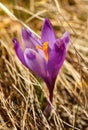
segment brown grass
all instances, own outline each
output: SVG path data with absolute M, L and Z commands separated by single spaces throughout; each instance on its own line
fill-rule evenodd
M 19 0 L 12 1 L 12 3 L 2 0 L 0 4 L 0 130 L 88 130 L 88 10 L 88 0 L 77 0 L 79 1 L 73 0 L 59 0 L 61 1 L 55 0 L 29 0 L 25 1 Z M 23 25 L 26 27 L 39 37 L 43 21 L 45 17 L 48 17 L 51 21 L 53 25 L 57 35 L 57 37 L 61 36 L 64 31 L 65 30 L 69 31 L 71 35 L 71 39 L 67 55 L 66 60 L 57 78 L 56 85 L 54 91 L 54 97 L 52 106 L 52 110 L 49 117 L 45 117 L 40 107 L 41 102 L 40 101 L 37 94 L 37 89 L 39 88 L 41 98 L 44 97 L 43 105 L 44 109 L 48 100 L 48 91 L 44 83 L 37 80 L 38 78 L 31 72 L 21 64 L 16 55 L 13 47 L 12 40 L 13 37 L 17 37 L 20 41 L 20 31 Z

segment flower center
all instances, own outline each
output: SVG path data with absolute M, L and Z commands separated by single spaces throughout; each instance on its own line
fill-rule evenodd
M 36 46 L 36 49 L 40 49 L 43 50 L 44 53 L 46 57 L 46 61 L 48 61 L 48 41 L 47 41 L 45 42 L 44 42 L 42 47 L 40 46 Z

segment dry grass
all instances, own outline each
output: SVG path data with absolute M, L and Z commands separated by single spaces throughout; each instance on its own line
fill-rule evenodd
M 15 0 L 15 2 L 9 3 L 3 0 L 2 0 L 3 6 L 0 2 L 0 130 L 88 130 L 88 10 L 88 0 L 59 0 L 61 1 L 55 0 L 29 0 L 25 1 L 19 0 L 20 1 Z M 45 85 L 42 81 L 38 83 L 37 77 L 21 64 L 16 55 L 13 48 L 12 38 L 17 36 L 20 41 L 20 31 L 22 26 L 26 27 L 39 37 L 41 27 L 43 21 L 45 17 L 49 17 L 52 23 L 57 34 L 57 36 L 61 36 L 64 31 L 65 30 L 69 31 L 71 35 L 71 40 L 66 60 L 59 74 L 57 79 L 56 84 L 54 91 L 54 97 L 53 104 L 51 113 L 48 118 L 44 116 L 42 111 L 40 108 L 41 100 L 39 100 L 37 92 L 39 88 L 39 97 L 44 97 L 43 105 L 44 109 L 48 100 L 48 93 L 47 89 Z

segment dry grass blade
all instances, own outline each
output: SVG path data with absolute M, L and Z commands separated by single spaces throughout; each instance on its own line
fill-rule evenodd
M 5 6 L 1 3 L 0 2 L 0 7 L 4 12 L 5 10 L 5 12 L 11 19 L 16 21 L 23 25 L 25 27 L 38 37 L 40 36 L 36 33 L 30 28 L 25 24 L 23 24 L 25 23 L 21 21 L 17 18 L 15 18 L 17 17 L 13 15 L 6 7 L 7 6 Z
M 28 10 L 24 8 L 19 6 L 15 6 L 14 8 L 19 11 L 25 12 L 26 13 L 32 15 L 31 18 L 31 19 L 29 18 L 30 19 L 26 20 L 26 23 L 30 21 L 29 20 L 33 19 L 32 18 L 37 18 L 43 21 L 44 19 L 39 16 L 37 16 L 46 12 L 46 10 L 41 11 L 35 14 L 30 11 L 28 11 Z

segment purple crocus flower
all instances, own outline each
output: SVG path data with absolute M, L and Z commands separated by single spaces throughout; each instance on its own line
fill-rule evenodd
M 21 48 L 17 39 L 13 39 L 14 47 L 17 55 L 20 60 L 25 66 L 31 70 L 41 78 L 46 84 L 48 88 L 50 96 L 49 94 L 49 97 L 51 102 L 52 102 L 53 96 L 53 91 L 55 83 L 56 78 L 60 69 L 63 64 L 65 59 L 68 46 L 69 40 L 70 40 L 70 36 L 68 32 L 65 32 L 61 38 L 56 39 L 56 37 L 54 31 L 50 22 L 48 19 L 49 18 L 46 18 L 43 25 L 41 35 L 41 39 L 39 39 L 33 34 L 30 31 L 26 29 L 22 29 L 21 35 L 22 37 L 22 41 L 24 49 L 23 51 L 22 48 Z M 51 107 L 49 103 L 45 111 L 49 111 L 50 107 Z

